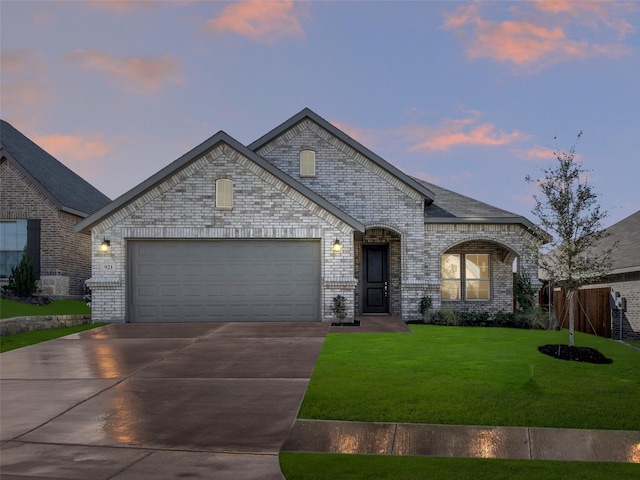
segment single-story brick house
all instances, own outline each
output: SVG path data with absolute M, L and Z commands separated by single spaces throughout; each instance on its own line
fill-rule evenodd
M 601 241 L 598 246 L 598 250 L 605 250 L 612 249 L 612 270 L 596 283 L 581 288 L 595 288 L 610 287 L 613 292 L 619 293 L 622 298 L 626 299 L 626 311 L 613 310 L 611 320 L 611 338 L 615 339 L 640 340 L 640 250 L 639 246 L 640 232 L 640 210 L 606 229 L 610 235 Z
M 400 316 L 406 321 L 419 317 L 420 298 L 430 296 L 436 309 L 445 304 L 459 310 L 513 311 L 513 267 L 516 257 L 518 270 L 537 285 L 537 260 L 525 254 L 535 226 L 525 218 L 406 175 L 307 108 L 246 147 L 223 132 L 219 132 L 101 210 L 82 221 L 75 229 L 92 233 L 93 273 L 88 283 L 93 292 L 93 320 L 113 322 L 302 321 L 334 321 L 331 309 L 335 296 L 345 296 L 349 319 L 366 314 Z M 100 249 L 105 240 L 110 244 L 106 252 Z
M 85 233 L 79 233 L 74 230 L 75 224 L 110 203 L 110 199 L 41 148 L 7 122 L 0 121 L 0 283 L 6 283 L 12 267 L 20 261 L 25 247 L 34 265 L 42 294 L 54 296 L 81 296 L 84 291 L 84 282 L 91 276 L 91 237 Z

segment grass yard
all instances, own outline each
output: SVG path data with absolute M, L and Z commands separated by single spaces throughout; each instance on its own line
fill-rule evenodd
M 0 318 L 9 318 L 23 316 L 67 315 L 78 314 L 89 314 L 92 312 L 83 300 L 55 300 L 48 304 L 42 306 L 23 303 L 0 298 Z
M 568 343 L 568 332 L 511 329 L 412 325 L 413 334 L 328 334 L 299 414 L 299 418 L 341 420 L 422 423 L 640 430 L 640 352 L 613 341 L 576 332 L 576 346 L 591 346 L 613 360 L 612 364 L 598 365 L 558 360 L 538 352 L 537 347 L 544 344 Z
M 394 479 L 411 480 L 473 480 L 480 479 L 503 480 L 574 480 L 629 479 L 640 478 L 640 465 L 619 463 L 577 462 L 452 458 L 380 456 L 280 452 L 280 466 L 287 480 L 363 480 L 367 479 L 386 480 Z
M 28 332 L 24 332 L 12 335 L 0 337 L 0 353 L 35 344 L 50 340 L 75 333 L 99 327 L 107 324 L 104 323 L 97 323 L 95 324 L 88 324 L 69 327 L 65 327 Z

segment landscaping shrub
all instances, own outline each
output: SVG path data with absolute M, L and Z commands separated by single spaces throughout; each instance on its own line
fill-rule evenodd
M 549 320 L 547 312 L 538 307 L 533 307 L 523 311 L 512 313 L 500 312 L 493 314 L 486 312 L 473 312 L 455 311 L 448 307 L 444 307 L 439 310 L 432 312 L 426 315 L 423 323 L 432 325 L 451 326 L 499 327 L 508 328 L 537 329 L 547 329 L 549 326 Z
M 3 290 L 16 297 L 25 298 L 31 297 L 37 291 L 37 282 L 33 264 L 25 250 L 21 259 L 20 263 L 12 268 L 8 281 L 8 285 L 4 286 Z

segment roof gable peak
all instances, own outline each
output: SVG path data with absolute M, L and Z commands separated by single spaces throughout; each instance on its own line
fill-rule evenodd
M 307 119 L 313 122 L 351 148 L 371 161 L 379 167 L 386 171 L 422 195 L 429 205 L 434 199 L 436 195 L 426 187 L 415 180 L 382 158 L 329 122 L 308 108 L 304 109 L 252 143 L 247 147 L 255 153 L 266 145 Z

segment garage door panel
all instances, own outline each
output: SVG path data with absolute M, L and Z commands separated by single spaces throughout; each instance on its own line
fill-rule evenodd
M 292 321 L 320 321 L 320 242 L 311 240 L 226 240 L 204 241 L 170 240 L 166 241 L 129 241 L 130 279 L 130 320 L 138 322 Z

